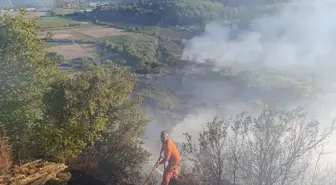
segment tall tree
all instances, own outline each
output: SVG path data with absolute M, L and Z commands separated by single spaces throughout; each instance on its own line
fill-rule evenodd
M 38 27 L 37 20 L 24 19 L 25 12 L 22 10 L 18 16 L 11 16 L 8 11 L 0 18 L 0 82 L 1 86 L 0 97 L 0 122 L 4 123 L 11 143 L 13 143 L 14 149 L 23 148 L 28 145 L 29 137 L 33 132 L 32 127 L 41 117 L 42 98 L 50 83 L 57 78 L 60 74 L 56 64 L 51 60 L 45 47 L 45 42 L 37 38 L 37 29 Z

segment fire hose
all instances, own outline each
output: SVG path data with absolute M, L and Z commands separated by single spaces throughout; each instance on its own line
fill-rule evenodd
M 149 180 L 152 175 L 154 170 L 155 170 L 161 175 L 163 175 L 163 172 L 159 170 L 156 166 L 157 162 L 159 162 L 162 157 L 159 157 L 159 158 L 155 164 L 154 165 L 150 173 L 147 178 L 143 184 L 143 185 L 147 185 L 146 184 Z M 165 169 L 165 165 L 164 163 L 164 167 Z

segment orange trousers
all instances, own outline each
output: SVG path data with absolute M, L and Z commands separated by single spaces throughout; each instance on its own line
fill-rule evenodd
M 180 164 L 180 162 L 176 162 L 172 163 L 169 162 L 169 163 L 165 170 L 164 171 L 163 176 L 163 180 L 161 184 L 162 185 L 169 185 L 170 180 L 173 179 L 178 180 L 179 173 L 179 169 L 178 168 Z

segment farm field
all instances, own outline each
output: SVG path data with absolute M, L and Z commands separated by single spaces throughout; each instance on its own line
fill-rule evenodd
M 92 57 L 101 51 L 100 45 L 96 44 L 95 42 L 106 42 L 110 45 L 117 45 L 124 46 L 123 49 L 129 53 L 139 61 L 149 61 L 150 63 L 157 62 L 159 58 L 156 56 L 159 43 L 157 39 L 149 35 L 156 33 L 160 35 L 163 39 L 172 40 L 179 40 L 180 37 L 187 37 L 189 36 L 187 32 L 168 29 L 150 28 L 150 30 L 146 30 L 147 36 L 142 34 L 129 32 L 115 28 L 103 26 L 98 26 L 92 23 L 74 20 L 73 19 L 60 16 L 51 17 L 49 12 L 28 12 L 27 17 L 28 18 L 38 17 L 39 31 L 37 34 L 38 38 L 42 38 L 46 36 L 48 32 L 53 33 L 53 37 L 48 43 L 47 48 L 49 52 L 54 52 L 63 56 L 66 61 L 71 63 L 77 59 L 85 57 Z M 168 46 L 162 45 L 163 49 L 167 49 L 171 50 L 170 45 L 175 46 L 173 42 L 168 44 Z M 18 12 L 11 12 L 12 16 L 20 13 Z M 106 57 L 110 57 L 110 53 L 105 53 Z M 147 53 L 144 56 L 143 53 Z
M 93 38 L 106 37 L 122 35 L 127 35 L 132 33 L 124 31 L 114 28 L 106 28 L 100 27 L 102 28 L 96 27 L 98 28 L 88 29 L 83 29 L 79 31 L 81 33 L 89 36 Z
M 88 27 L 93 26 L 93 25 L 87 22 L 82 22 L 66 18 L 60 17 L 40 17 L 38 21 L 39 27 L 40 30 L 53 29 L 58 30 L 66 28 L 71 28 L 75 26 L 80 27 Z
M 43 11 L 39 11 L 35 12 L 30 11 L 25 14 L 26 19 L 37 18 L 38 23 L 39 27 L 37 35 L 38 38 L 44 38 L 48 32 L 54 33 L 52 40 L 48 42 L 47 47 L 48 51 L 57 53 L 64 56 L 64 59 L 69 61 L 80 58 L 85 57 L 90 57 L 94 55 L 97 50 L 97 45 L 89 43 L 83 45 L 83 41 L 97 41 L 99 38 L 106 37 L 124 35 L 130 34 L 130 33 L 115 28 L 98 26 L 88 22 L 79 21 L 64 17 L 57 16 L 53 17 L 50 16 L 50 12 Z M 20 11 L 13 11 L 8 13 L 12 15 L 19 15 Z
M 102 37 L 114 36 L 121 35 L 125 35 L 130 34 L 129 32 L 125 32 L 125 31 L 113 28 L 106 27 L 92 26 L 93 27 L 83 28 L 72 28 L 59 30 L 51 31 L 54 35 L 53 39 L 62 39 L 81 40 L 91 40 Z M 47 33 L 47 31 L 43 31 L 38 33 L 38 38 L 43 38 Z
M 51 52 L 55 52 L 63 56 L 65 60 L 72 60 L 84 57 L 93 57 L 97 50 L 97 46 L 94 44 L 81 44 L 75 43 L 73 44 L 68 44 L 70 45 L 65 44 L 56 46 L 52 46 L 48 48 L 48 51 Z
M 99 38 L 118 36 L 131 34 L 131 33 L 120 30 L 113 28 L 106 27 L 102 27 L 94 26 L 96 27 L 84 28 L 76 28 L 53 31 L 53 39 L 58 40 L 62 40 L 85 41 L 94 41 L 99 40 Z M 55 45 L 48 47 L 48 51 L 57 53 L 64 56 L 65 60 L 72 60 L 77 58 L 86 57 L 92 57 L 97 50 L 97 46 L 94 44 L 81 44 L 73 42 L 74 43 L 68 42 L 70 43 L 64 44 Z M 38 35 L 39 38 L 46 36 L 47 32 L 39 32 Z
M 41 17 L 38 19 L 39 29 L 37 29 L 41 32 L 56 32 L 69 29 L 73 29 L 90 28 L 95 27 L 97 26 L 89 22 L 81 21 L 74 20 L 70 18 L 58 17 Z

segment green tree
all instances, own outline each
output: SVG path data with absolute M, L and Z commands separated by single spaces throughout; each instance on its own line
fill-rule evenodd
M 49 92 L 45 94 L 44 100 L 45 108 L 43 111 L 44 116 L 41 124 L 36 125 L 37 134 L 36 138 L 41 148 L 46 155 L 55 159 L 61 161 L 78 156 L 84 148 L 110 140 L 107 144 L 115 143 L 114 147 L 120 144 L 120 141 L 113 141 L 119 138 L 128 144 L 137 145 L 133 147 L 139 147 L 137 142 L 141 142 L 140 138 L 144 133 L 144 129 L 149 120 L 140 111 L 140 101 L 132 100 L 130 97 L 136 82 L 136 76 L 130 73 L 125 69 L 116 66 L 105 68 L 88 65 L 84 67 L 84 71 L 55 82 Z M 114 151 L 121 156 L 118 150 Z
M 24 152 L 23 148 L 28 148 L 30 142 L 30 135 L 34 133 L 32 128 L 42 116 L 40 111 L 43 106 L 42 98 L 48 87 L 51 82 L 58 78 L 60 74 L 56 64 L 49 58 L 47 50 L 45 48 L 45 42 L 37 38 L 37 31 L 38 25 L 36 20 L 29 20 L 24 18 L 25 12 L 22 10 L 18 16 L 11 16 L 7 11 L 0 19 L 0 77 L 1 90 L 0 93 L 0 122 L 4 122 L 9 137 L 14 149 Z
M 51 60 L 57 64 L 61 64 L 65 59 L 64 60 L 64 56 L 60 55 L 55 52 L 52 52 L 48 53 L 48 54 Z

